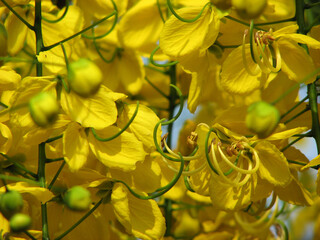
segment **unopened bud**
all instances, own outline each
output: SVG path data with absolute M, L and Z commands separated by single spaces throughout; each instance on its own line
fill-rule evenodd
M 223 10 L 227 10 L 227 9 L 231 8 L 232 4 L 231 6 L 231 0 L 211 0 L 212 3 L 218 8 Z
M 264 10 L 267 5 L 267 0 L 232 0 L 232 5 L 236 10 L 239 16 L 245 19 L 253 19 L 259 17 L 259 16 Z
M 64 197 L 64 201 L 68 207 L 72 210 L 79 211 L 83 211 L 88 209 L 90 205 L 91 201 L 90 192 L 86 189 L 80 186 L 74 186 L 67 191 Z
M 23 199 L 20 193 L 16 191 L 8 191 L 10 192 L 6 192 L 0 195 L 0 210 L 3 215 L 8 219 L 12 217 L 11 216 L 15 214 L 21 210 L 23 206 Z
M 27 230 L 31 225 L 31 220 L 30 216 L 27 215 L 22 213 L 18 213 L 11 217 L 9 224 L 11 229 L 14 232 L 19 232 Z
M 45 92 L 42 92 L 32 98 L 29 103 L 29 108 L 31 116 L 34 121 L 38 126 L 45 127 L 54 122 L 55 121 L 59 111 L 59 106 L 56 99 L 53 95 L 50 94 Z
M 280 114 L 276 107 L 268 103 L 263 101 L 259 101 L 252 104 L 248 107 L 246 118 L 246 126 L 253 132 L 257 134 L 259 138 L 265 138 L 269 136 L 274 131 L 278 124 L 280 120 Z
M 71 89 L 79 95 L 83 97 L 88 97 L 98 91 L 99 88 L 102 82 L 102 73 L 98 66 L 94 63 L 91 61 L 87 59 L 82 58 L 78 60 L 78 61 L 70 63 L 68 67 L 68 81 Z

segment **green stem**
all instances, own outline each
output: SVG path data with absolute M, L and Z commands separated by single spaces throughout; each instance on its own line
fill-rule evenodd
M 5 0 L 1 0 L 1 1 L 15 16 L 23 23 L 31 30 L 36 30 L 33 28 L 35 27 L 30 24 L 17 13 Z
M 250 24 L 240 20 L 232 17 L 230 16 L 225 16 L 225 18 L 226 18 L 239 23 L 246 26 L 250 27 Z M 258 30 L 267 31 L 263 29 L 258 27 L 255 25 L 254 28 Z
M 311 109 L 307 106 L 306 108 L 292 117 L 284 122 L 284 124 L 286 124 L 297 118 L 303 114 L 304 113 L 310 110 Z
M 53 178 L 48 187 L 48 190 L 51 190 L 54 184 L 62 170 L 66 163 L 64 160 L 61 165 Z
M 320 6 L 320 2 L 316 2 L 318 3 L 308 3 L 304 5 L 305 10 L 306 9 L 309 9 L 315 7 Z
M 88 211 L 85 215 L 72 226 L 66 231 L 56 238 L 55 239 L 55 240 L 59 240 L 63 238 L 73 230 L 79 225 L 89 216 L 100 206 L 103 201 L 103 198 L 101 198 L 100 201 L 95 204 L 93 208 Z
M 170 236 L 171 234 L 172 218 L 172 200 L 168 199 L 165 199 L 165 213 L 164 213 L 166 221 L 166 229 L 165 236 Z
M 201 16 L 207 6 L 211 6 L 211 3 L 209 2 L 206 4 L 204 6 L 197 16 L 192 19 L 185 19 L 178 15 L 174 9 L 171 3 L 171 0 L 167 0 L 167 5 L 172 14 L 178 19 L 183 22 L 190 23 L 192 23 L 198 20 Z
M 46 143 L 50 143 L 57 140 L 62 138 L 63 136 L 64 135 L 60 135 L 52 138 L 49 138 L 46 142 Z
M 258 23 L 254 25 L 256 26 L 260 26 L 269 25 L 282 23 L 292 21 L 296 21 L 296 19 L 294 16 L 293 18 L 285 19 L 276 21 L 263 23 Z
M 36 238 L 31 235 L 28 231 L 24 231 L 24 232 L 27 236 L 33 240 L 38 240 Z
M 41 188 L 46 188 L 45 168 L 46 159 L 45 148 L 45 143 L 41 143 L 40 145 L 39 143 L 38 170 L 38 180 Z M 46 203 L 41 203 L 42 226 L 42 239 L 45 240 L 49 240 L 48 222 L 47 217 L 47 207 Z
M 59 157 L 61 158 L 50 159 L 46 159 L 46 163 L 49 163 L 56 162 L 64 160 L 64 157 Z
M 24 182 L 29 183 L 34 185 L 39 186 L 39 182 L 32 180 L 24 178 L 23 178 L 12 176 L 1 174 L 0 175 L 0 179 L 8 180 L 11 181 L 20 182 Z
M 41 51 L 47 51 L 61 44 L 62 43 L 64 43 L 80 35 L 94 27 L 111 17 L 117 13 L 115 12 L 113 12 L 113 13 L 105 17 L 89 26 L 85 28 L 77 33 L 74 34 L 69 37 L 64 39 L 51 45 L 42 47 Z
M 37 178 L 37 174 L 33 173 L 33 172 L 27 169 L 21 164 L 17 162 L 12 160 L 12 158 L 11 158 L 6 155 L 2 153 L 0 153 L 0 155 L 1 155 L 6 158 L 9 162 L 13 163 L 14 165 L 22 170 L 34 178 Z
M 314 139 L 315 139 L 317 148 L 318 154 L 320 153 L 320 129 L 319 122 L 318 109 L 317 96 L 317 92 L 315 82 L 309 84 L 308 87 L 309 105 L 311 110 L 312 122 L 312 131 Z
M 0 101 L 0 106 L 5 107 L 3 108 L 7 108 L 9 107 L 5 104 L 1 102 Z
M 41 0 L 36 0 L 35 3 L 35 14 L 34 25 L 34 29 L 36 37 L 36 55 L 39 55 L 43 46 L 42 29 L 42 25 L 41 4 Z M 41 63 L 38 61 L 37 60 L 36 66 L 36 70 L 37 76 L 42 76 L 42 63 Z
M 279 151 L 283 152 L 289 148 L 291 146 L 297 142 L 305 137 L 306 136 L 302 136 L 297 138 L 291 142 L 286 146 Z
M 304 34 L 305 34 L 305 24 L 304 15 L 305 5 L 304 0 L 295 0 L 296 8 L 296 13 L 295 17 L 297 22 L 299 26 L 299 33 Z
M 174 88 L 170 87 L 169 104 L 169 119 L 173 119 L 175 106 L 176 106 L 176 101 L 178 97 L 176 90 Z M 169 71 L 170 81 L 171 85 L 176 85 L 176 66 L 174 65 L 172 66 L 171 66 Z M 169 134 L 167 140 L 168 147 L 171 148 L 172 142 L 172 131 L 174 122 L 171 122 L 168 126 L 168 132 Z
M 152 87 L 164 97 L 168 99 L 169 97 L 161 90 L 150 81 L 146 75 L 145 79 Z
M 66 15 L 68 11 L 69 7 L 69 0 L 66 0 L 66 4 L 65 9 L 62 15 L 58 18 L 54 20 L 50 20 L 45 18 L 46 17 L 42 17 L 43 20 L 50 23 L 56 23 L 62 20 Z
M 160 46 L 157 46 L 151 53 L 150 57 L 149 59 L 152 64 L 158 67 L 167 67 L 175 65 L 180 62 L 176 61 L 175 61 L 162 64 L 156 63 L 153 58 L 155 53 L 160 49 Z
M 305 97 L 296 104 L 285 113 L 286 114 L 281 115 L 281 118 L 279 119 L 282 119 L 286 116 L 296 108 L 300 105 L 306 100 L 308 99 L 308 96 Z

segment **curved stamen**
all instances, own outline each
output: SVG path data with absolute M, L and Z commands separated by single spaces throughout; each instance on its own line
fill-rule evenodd
M 217 159 L 213 145 L 212 143 L 211 147 L 211 151 L 214 165 L 215 165 L 216 169 L 217 170 L 219 174 L 222 178 L 224 180 L 231 185 L 235 187 L 240 187 L 247 183 L 251 175 L 247 173 L 243 180 L 240 181 L 240 179 L 242 176 L 240 172 L 237 172 L 237 175 L 235 179 L 233 180 L 229 179 L 227 176 L 226 177 L 222 171 L 218 162 Z M 252 163 L 250 162 L 249 162 L 249 166 L 248 167 L 250 171 L 252 167 Z M 241 165 L 242 167 L 242 164 Z
M 243 169 L 238 167 L 227 158 L 223 152 L 220 146 L 218 145 L 217 147 L 219 152 L 222 157 L 223 160 L 232 168 L 238 172 L 239 172 L 243 174 L 251 174 L 255 173 L 258 169 L 257 164 L 255 164 L 255 167 L 253 169 L 249 170 Z M 250 158 L 249 161 L 250 162 L 251 162 Z M 242 155 L 244 155 L 243 153 Z
M 264 229 L 266 229 L 270 227 L 273 223 L 276 217 L 278 209 L 278 207 L 279 201 L 277 196 L 276 198 L 273 212 L 269 220 L 268 217 L 269 215 L 272 210 L 272 208 L 271 208 L 264 213 L 257 221 L 253 222 L 246 222 L 240 217 L 239 213 L 236 212 L 234 215 L 236 220 L 243 228 L 245 231 L 253 233 L 260 232 Z
M 281 67 L 281 63 L 282 63 L 279 47 L 277 43 L 275 41 L 273 44 L 269 46 L 271 49 L 270 51 L 275 54 L 276 64 L 275 70 L 278 72 L 279 70 L 280 72 Z
M 261 61 L 259 50 L 257 46 L 258 45 L 253 43 L 252 46 L 252 47 L 254 58 L 256 62 L 260 68 L 262 72 L 267 73 L 271 72 L 270 71 L 266 66 L 266 64 L 265 63 Z M 256 42 L 258 43 L 261 41 L 257 38 L 256 37 Z M 263 53 L 263 50 L 262 51 Z
M 164 146 L 168 152 L 169 153 L 174 156 L 174 157 L 179 158 L 179 155 L 172 151 L 169 147 L 166 142 L 167 135 L 166 134 L 163 138 L 163 141 L 162 141 L 164 145 Z M 189 161 L 198 159 L 200 159 L 198 158 L 202 156 L 183 156 L 183 157 L 185 161 Z
M 246 58 L 246 46 L 245 41 L 247 33 L 245 31 L 244 37 L 243 35 L 242 49 L 242 53 L 243 63 L 246 70 L 249 74 L 250 75 L 255 76 L 259 74 L 260 72 L 260 71 L 256 64 L 255 67 L 254 71 L 250 71 L 252 70 L 250 69 Z
M 278 72 L 276 68 L 275 69 L 267 56 L 264 51 L 259 40 L 257 42 L 263 61 L 268 69 L 272 72 Z M 271 56 L 271 60 L 272 62 L 272 58 Z
M 201 171 L 206 165 L 206 162 L 204 162 L 199 168 L 189 171 L 183 171 L 182 174 L 184 176 L 190 176 Z M 169 169 L 176 173 L 179 173 L 179 170 L 170 165 L 168 161 L 162 156 L 162 160 L 165 162 Z

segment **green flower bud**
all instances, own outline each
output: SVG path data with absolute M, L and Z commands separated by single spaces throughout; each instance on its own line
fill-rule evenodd
M 253 132 L 257 134 L 259 138 L 265 138 L 267 137 L 274 131 L 278 124 L 280 120 L 280 114 L 276 107 L 268 103 L 263 101 L 259 101 L 252 104 L 248 107 L 246 118 L 246 126 Z
M 233 6 L 236 10 L 239 16 L 245 19 L 253 19 L 259 17 L 260 15 L 264 10 L 267 5 L 267 0 L 232 0 L 232 4 Z
M 8 219 L 13 215 L 20 211 L 22 209 L 23 205 L 23 199 L 20 193 L 16 191 L 8 191 L 10 192 L 6 192 L 1 195 L 0 196 L 0 210 L 3 215 Z
M 59 106 L 57 101 L 55 97 L 50 94 L 45 92 L 42 92 L 32 98 L 29 103 L 29 108 L 31 116 L 34 121 L 38 126 L 45 127 L 52 123 L 56 120 L 59 110 Z
M 68 69 L 68 81 L 71 89 L 79 95 L 83 97 L 88 97 L 97 92 L 102 82 L 102 73 L 98 66 L 94 63 L 91 61 L 87 59 L 82 58 L 77 61 L 69 64 Z
M 80 186 L 74 186 L 67 191 L 64 197 L 64 201 L 68 207 L 72 210 L 79 211 L 83 211 L 88 209 L 90 205 L 91 201 L 90 192 L 86 189 Z
M 31 220 L 30 216 L 27 215 L 22 213 L 17 213 L 10 219 L 9 223 L 10 227 L 13 232 L 19 232 L 27 230 L 31 225 Z

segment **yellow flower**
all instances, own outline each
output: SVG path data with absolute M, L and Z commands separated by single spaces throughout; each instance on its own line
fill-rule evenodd
M 245 44 L 233 50 L 228 56 L 222 65 L 221 80 L 221 84 L 227 92 L 244 95 L 264 86 L 268 76 L 272 72 L 276 73 L 281 70 L 292 80 L 299 82 L 309 73 L 313 72 L 315 68 L 314 64 L 311 58 L 307 53 L 298 43 L 306 44 L 308 47 L 318 49 L 320 48 L 320 42 L 312 38 L 305 35 L 295 33 L 297 29 L 297 25 L 291 25 L 273 32 L 272 31 L 266 32 L 258 31 L 255 35 L 252 45 L 254 62 L 250 54 L 250 44 Z M 316 78 L 310 78 L 305 83 L 307 84 L 313 82 Z M 273 61 L 277 62 L 274 65 Z

